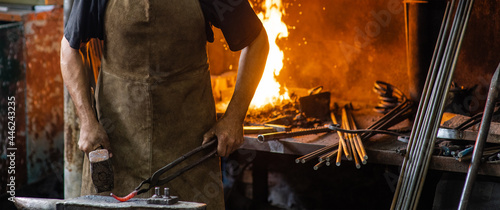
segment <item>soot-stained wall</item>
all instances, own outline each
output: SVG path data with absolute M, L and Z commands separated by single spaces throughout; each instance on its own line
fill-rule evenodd
M 349 101 L 374 106 L 377 101 L 377 96 L 372 90 L 374 81 L 380 80 L 388 82 L 399 88 L 408 96 L 409 86 L 409 80 L 407 72 L 407 63 L 404 6 L 402 0 L 375 0 L 371 1 L 351 0 L 334 0 L 330 1 L 314 0 L 283 0 L 285 14 L 282 20 L 288 25 L 289 37 L 277 41 L 284 54 L 284 67 L 277 79 L 288 88 L 311 88 L 322 84 L 331 93 L 333 101 Z M 500 37 L 500 10 L 498 1 L 476 1 L 470 19 L 463 43 L 454 77 L 455 82 L 466 87 L 470 87 L 476 84 L 480 85 L 476 92 L 478 104 L 483 100 L 492 74 L 500 60 L 500 42 L 497 37 Z M 209 44 L 209 51 L 212 73 L 216 75 L 237 69 L 238 53 L 231 52 L 226 48 L 221 32 L 216 30 L 215 44 Z M 261 7 L 264 0 L 250 0 L 256 12 L 262 11 Z

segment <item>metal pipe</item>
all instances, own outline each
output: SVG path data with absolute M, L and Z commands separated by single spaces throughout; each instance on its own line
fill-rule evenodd
M 499 64 L 491 80 L 490 89 L 488 95 L 483 117 L 481 123 L 480 128 L 475 145 L 471 161 L 462 193 L 458 209 L 462 210 L 466 209 L 468 204 L 470 195 L 472 191 L 479 167 L 481 162 L 480 161 L 483 149 L 489 132 L 492 116 L 493 110 L 494 112 L 495 102 L 498 97 L 500 85 L 499 86 L 500 64 Z

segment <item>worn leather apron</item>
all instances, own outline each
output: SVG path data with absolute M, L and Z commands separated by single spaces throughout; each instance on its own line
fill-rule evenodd
M 113 153 L 112 161 L 115 178 L 113 193 L 121 196 L 126 195 L 157 170 L 189 151 L 201 145 L 203 134 L 213 126 L 216 120 L 214 102 L 212 94 L 206 51 L 206 37 L 204 19 L 198 0 L 109 0 L 105 17 L 105 43 L 103 52 L 102 67 L 96 91 L 98 117 L 108 133 Z M 164 187 L 170 187 L 171 194 L 179 196 L 181 200 L 207 203 L 209 209 L 224 209 L 223 194 L 219 162 L 219 158 L 215 157 L 170 182 Z M 95 194 L 88 172 L 88 159 L 82 185 L 82 194 Z M 153 193 L 153 189 L 141 197 L 150 197 Z M 196 159 L 202 157 L 205 153 L 194 157 Z M 110 195 L 106 191 L 103 195 Z

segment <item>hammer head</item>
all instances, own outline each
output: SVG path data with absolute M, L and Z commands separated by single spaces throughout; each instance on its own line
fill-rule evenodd
M 111 162 L 109 159 L 109 155 L 108 150 L 104 149 L 99 149 L 89 153 L 90 169 L 92 181 L 97 192 L 98 193 L 112 190 L 114 186 L 114 176 L 112 167 Z

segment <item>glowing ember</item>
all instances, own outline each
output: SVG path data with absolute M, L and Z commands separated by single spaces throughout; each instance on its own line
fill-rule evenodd
M 258 16 L 262 21 L 267 33 L 270 45 L 270 49 L 265 69 L 261 80 L 255 94 L 250 106 L 251 109 L 261 108 L 265 105 L 269 104 L 274 105 L 290 98 L 285 87 L 280 95 L 280 84 L 276 81 L 275 76 L 278 76 L 283 66 L 283 60 L 284 54 L 276 44 L 277 40 L 288 36 L 288 32 L 286 24 L 282 20 L 282 14 L 283 12 L 281 0 L 266 0 L 263 6 L 263 12 L 258 14 Z

